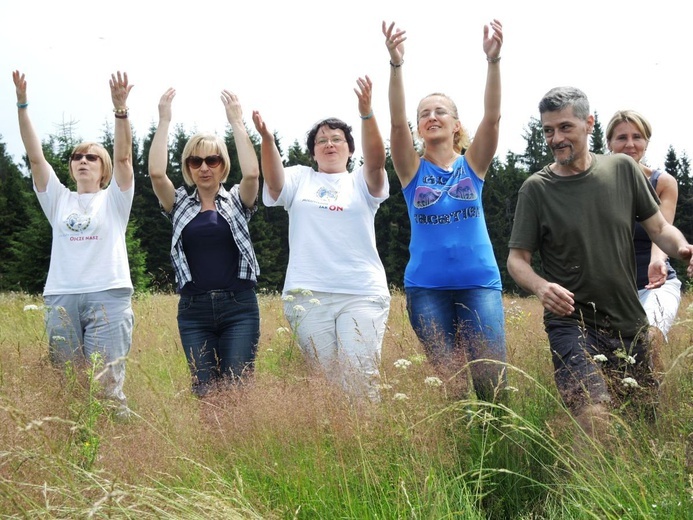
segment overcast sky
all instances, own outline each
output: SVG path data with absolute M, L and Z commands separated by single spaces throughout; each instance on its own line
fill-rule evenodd
M 224 132 L 226 121 L 219 94 L 226 87 L 240 96 L 247 125 L 252 128 L 251 111 L 256 108 L 280 135 L 285 151 L 296 138 L 302 142 L 313 123 L 330 115 L 346 120 L 359 133 L 357 99 L 353 91 L 357 77 L 368 74 L 374 82 L 374 110 L 385 138 L 390 134 L 387 96 L 388 58 L 381 30 L 381 20 L 394 21 L 408 32 L 404 68 L 408 118 L 412 121 L 419 98 L 436 90 L 450 95 L 458 105 L 461 121 L 473 135 L 481 117 L 486 64 L 482 48 L 483 25 L 496 17 L 503 23 L 502 76 L 503 87 L 502 116 L 498 155 L 503 161 L 506 151 L 524 152 L 523 133 L 543 94 L 554 86 L 571 85 L 585 90 L 604 127 L 615 110 L 629 108 L 642 112 L 653 125 L 654 133 L 647 156 L 650 163 L 661 165 L 670 144 L 680 153 L 693 151 L 693 104 L 690 79 L 693 39 L 685 4 L 668 0 L 654 2 L 595 0 L 572 2 L 489 0 L 476 2 L 379 0 L 323 1 L 217 1 L 187 3 L 153 0 L 112 2 L 72 0 L 62 2 L 0 0 L 0 136 L 17 163 L 23 152 L 17 124 L 12 70 L 26 72 L 32 121 L 42 139 L 57 131 L 62 122 L 76 122 L 76 134 L 85 140 L 99 140 L 106 123 L 114 122 L 108 82 L 111 71 L 126 70 L 134 87 L 129 98 L 130 118 L 139 140 L 158 119 L 157 100 L 169 86 L 178 89 L 173 106 L 173 123 L 192 129 Z

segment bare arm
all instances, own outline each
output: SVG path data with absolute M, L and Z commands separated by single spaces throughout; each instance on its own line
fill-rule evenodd
M 266 185 L 272 198 L 276 200 L 280 195 L 284 185 L 285 174 L 281 156 L 276 145 L 273 134 L 269 129 L 258 111 L 253 111 L 252 117 L 256 129 L 262 138 L 261 151 L 262 174 Z
M 386 178 L 385 163 L 386 157 L 384 143 L 375 117 L 373 113 L 371 101 L 372 83 L 369 77 L 357 79 L 358 89 L 354 89 L 359 101 L 358 106 L 362 122 L 362 145 L 364 156 L 364 176 L 371 195 L 375 197 L 385 196 L 384 189 Z
M 675 227 L 667 222 L 661 211 L 657 211 L 653 216 L 641 222 L 651 240 L 665 253 L 669 256 L 675 258 L 688 262 L 687 273 L 689 277 L 693 276 L 693 245 L 689 244 L 682 233 Z
M 484 178 L 496 152 L 498 146 L 501 98 L 500 50 L 503 42 L 502 25 L 498 20 L 494 20 L 490 26 L 484 26 L 484 42 L 483 47 L 488 63 L 484 100 L 484 114 L 471 144 L 465 155 L 469 164 L 480 178 Z
M 391 155 L 396 173 L 403 188 L 409 184 L 418 170 L 420 159 L 415 147 L 412 134 L 406 117 L 405 98 L 402 69 L 404 50 L 404 44 L 406 31 L 395 29 L 394 21 L 388 26 L 383 20 L 382 25 L 382 31 L 386 39 L 386 46 L 390 55 L 390 78 L 388 95 L 389 100 L 391 124 L 390 139 Z
M 673 224 L 675 215 L 678 197 L 678 186 L 675 178 L 664 171 L 659 178 L 657 184 L 657 194 L 660 200 L 660 210 L 665 219 L 669 224 Z M 648 268 L 648 285 L 645 286 L 646 289 L 652 289 L 660 286 L 666 281 L 667 273 L 666 261 L 668 260 L 668 256 L 653 242 L 651 250 L 650 262 Z
M 531 265 L 531 252 L 523 249 L 511 248 L 509 252 L 507 263 L 508 272 L 519 286 L 537 296 L 545 309 L 559 316 L 568 316 L 574 312 L 574 294 L 556 283 L 550 283 L 545 279 L 536 274 Z
M 29 166 L 34 184 L 39 192 L 45 192 L 48 184 L 51 168 L 45 158 L 39 138 L 35 131 L 30 119 L 27 106 L 27 83 L 24 74 L 17 71 L 13 71 L 13 79 L 16 90 L 18 109 L 18 118 L 21 136 L 29 162 Z
M 166 174 L 168 159 L 168 140 L 169 128 L 172 116 L 171 105 L 176 93 L 173 88 L 169 88 L 161 97 L 158 105 L 159 115 L 159 123 L 151 144 L 148 161 L 149 169 L 149 174 L 154 192 L 158 199 L 162 207 L 167 213 L 172 210 L 175 199 L 175 188 L 173 184 Z
M 252 142 L 243 123 L 241 106 L 236 95 L 227 90 L 223 90 L 221 96 L 222 101 L 225 107 L 227 119 L 232 128 L 234 140 L 242 175 L 240 186 L 240 196 L 243 203 L 247 208 L 251 208 L 255 206 L 258 194 L 259 184 L 259 166 L 257 156 Z
M 129 84 L 127 73 L 122 73 L 118 70 L 117 74 L 112 74 L 109 82 L 114 109 L 118 110 L 115 125 L 113 166 L 114 170 L 113 175 L 121 191 L 127 191 L 132 187 L 134 178 L 134 173 L 132 161 L 132 131 L 129 120 L 127 117 L 127 99 L 133 85 Z

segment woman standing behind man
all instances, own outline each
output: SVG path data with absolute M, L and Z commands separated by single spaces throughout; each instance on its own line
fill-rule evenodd
M 371 106 L 372 83 L 367 76 L 358 80 L 356 92 L 361 120 L 363 165 L 350 172 L 349 167 L 355 148 L 351 127 L 339 119 L 329 118 L 315 124 L 308 134 L 307 147 L 317 166 L 317 171 L 308 166 L 284 167 L 272 133 L 258 112 L 252 113 L 255 126 L 262 138 L 263 203 L 268 206 L 283 206 L 289 214 L 289 260 L 283 292 L 284 313 L 306 357 L 325 372 L 326 378 L 356 397 L 366 395 L 373 400 L 378 398 L 379 361 L 390 302 L 385 272 L 376 248 L 374 222 L 376 211 L 389 194 L 389 185 L 385 169 L 385 148 Z
M 482 204 L 482 190 L 486 174 L 495 154 L 498 142 L 501 98 L 500 57 L 503 36 L 501 23 L 496 20 L 484 28 L 483 47 L 488 64 L 484 102 L 484 115 L 472 142 L 459 120 L 457 107 L 447 95 L 437 93 L 424 97 L 417 108 L 417 132 L 423 143 L 423 155 L 417 151 L 406 117 L 403 75 L 405 31 L 383 22 L 382 29 L 390 56 L 390 74 L 389 97 L 391 120 L 390 147 L 395 170 L 401 183 L 411 223 L 410 258 L 405 271 L 404 282 L 410 321 L 430 360 L 443 374 L 454 378 L 469 360 L 490 359 L 504 362 L 506 358 L 504 319 L 500 275 L 485 222 Z M 490 400 L 501 378 L 502 367 L 499 363 L 477 363 L 469 365 L 474 387 L 479 398 Z
M 255 211 L 259 184 L 259 168 L 256 154 L 243 122 L 241 106 L 236 96 L 227 90 L 222 91 L 221 98 L 237 149 L 242 179 L 228 191 L 223 186 L 230 172 L 230 157 L 224 141 L 218 136 L 202 133 L 195 134 L 187 142 L 181 158 L 182 172 L 186 185 L 196 187 L 191 196 L 183 186 L 176 189 L 166 173 L 168 160 L 168 138 L 174 89 L 168 89 L 159 101 L 159 124 L 152 142 L 149 157 L 149 173 L 155 193 L 166 215 L 171 219 L 173 226 L 171 257 L 180 296 L 177 319 L 181 340 L 193 378 L 192 392 L 201 398 L 225 380 L 235 382 L 252 371 L 259 339 L 259 308 L 255 290 L 259 269 L 249 233 L 248 222 Z
M 128 117 L 127 98 L 132 88 L 125 73 L 111 74 L 110 87 L 115 116 L 113 163 L 104 146 L 93 142 L 84 142 L 77 145 L 70 157 L 69 172 L 76 185 L 76 193 L 61 184 L 51 165 L 45 159 L 41 144 L 29 117 L 25 75 L 15 70 L 12 77 L 16 88 L 20 132 L 28 159 L 35 191 L 42 209 L 52 226 L 51 260 L 44 292 L 46 311 L 46 330 L 49 342 L 49 357 L 54 364 L 93 362 L 97 354 L 106 365 L 102 382 L 105 396 L 116 403 L 115 417 L 123 420 L 131 417 L 123 389 L 125 377 L 125 361 L 131 346 L 134 317 L 131 305 L 132 286 L 127 255 L 125 236 L 134 194 L 134 175 L 132 163 L 132 134 Z
M 651 341 L 653 370 L 660 375 L 664 370 L 661 354 L 662 343 L 666 341 L 668 332 L 677 314 L 681 298 L 681 283 L 669 262 L 668 256 L 652 242 L 641 224 L 636 221 L 634 237 L 637 273 L 637 284 L 640 300 L 647 314 L 651 329 Z M 623 153 L 629 155 L 637 162 L 655 190 L 661 202 L 660 209 L 668 223 L 672 223 L 675 217 L 678 195 L 678 187 L 676 179 L 665 171 L 648 167 L 642 162 L 652 135 L 651 125 L 641 114 L 632 110 L 617 111 L 607 125 L 606 135 L 608 148 L 613 153 Z M 663 284 L 649 281 L 657 279 L 664 280 Z

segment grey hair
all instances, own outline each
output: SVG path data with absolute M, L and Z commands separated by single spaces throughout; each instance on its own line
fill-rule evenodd
M 586 121 L 590 114 L 589 102 L 584 92 L 574 87 L 555 87 L 546 93 L 539 103 L 539 109 L 540 115 L 549 112 L 559 111 L 572 106 L 574 116 Z

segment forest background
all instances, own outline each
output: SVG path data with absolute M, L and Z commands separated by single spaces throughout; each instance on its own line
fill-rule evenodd
M 41 210 L 33 190 L 26 157 L 22 156 L 20 164 L 15 163 L 0 134 L 0 291 L 18 291 L 36 294 L 42 292 L 49 267 L 51 244 L 51 228 Z M 132 279 L 137 291 L 170 292 L 176 288 L 170 260 L 171 223 L 160 210 L 148 176 L 148 155 L 155 129 L 153 124 L 142 140 L 135 131 L 133 151 L 135 178 L 135 196 L 127 234 L 128 250 Z M 505 267 L 518 190 L 527 177 L 552 161 L 552 156 L 546 145 L 539 120 L 531 118 L 524 130 L 525 150 L 521 153 L 508 152 L 504 158 L 495 158 L 487 175 L 483 195 L 485 218 L 501 274 L 504 292 L 522 294 Z M 386 168 L 390 184 L 390 198 L 382 204 L 376 216 L 375 227 L 377 245 L 390 285 L 395 288 L 403 287 L 403 273 L 409 257 L 408 248 L 410 233 L 409 220 L 399 181 L 394 171 L 388 149 Z M 259 290 L 268 292 L 281 291 L 288 261 L 288 217 L 284 208 L 266 208 L 259 200 L 258 211 L 250 221 L 250 230 L 261 271 L 258 283 Z M 693 181 L 690 170 L 690 161 L 685 150 L 678 152 L 670 145 L 664 158 L 655 158 L 679 182 L 679 198 L 675 224 L 690 241 L 693 236 Z M 74 189 L 68 170 L 69 158 L 74 146 L 81 141 L 72 123 L 66 123 L 43 141 L 44 154 L 62 182 Z M 180 160 L 184 145 L 193 132 L 178 124 L 169 137 L 169 176 L 176 186 L 183 185 Z M 286 149 L 277 137 L 285 165 L 314 164 L 304 145 L 296 140 Z M 233 161 L 227 187 L 239 182 L 240 175 L 231 128 L 226 127 L 224 138 Z M 597 112 L 595 129 L 591 139 L 591 149 L 596 153 L 604 153 L 606 149 L 603 128 Z M 100 142 L 112 153 L 113 143 L 113 126 L 106 123 Z M 259 155 L 260 137 L 253 131 L 249 131 Z M 685 266 L 674 262 L 681 279 L 685 281 Z

